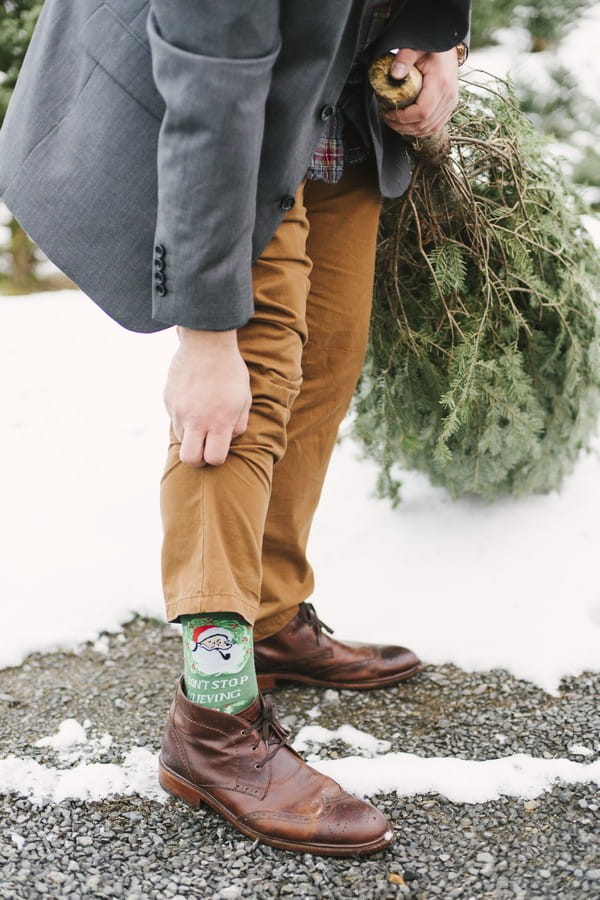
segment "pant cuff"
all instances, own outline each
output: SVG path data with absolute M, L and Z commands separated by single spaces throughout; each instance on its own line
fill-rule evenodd
M 167 621 L 172 622 L 178 621 L 181 615 L 189 615 L 209 613 L 235 613 L 243 617 L 249 625 L 253 626 L 255 621 L 259 603 L 236 595 L 224 593 L 225 594 L 197 594 L 187 597 L 170 600 L 166 602 L 166 611 Z

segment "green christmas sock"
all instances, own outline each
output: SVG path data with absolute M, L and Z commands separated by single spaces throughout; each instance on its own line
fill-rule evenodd
M 235 715 L 249 706 L 258 695 L 258 688 L 254 664 L 252 627 L 240 616 L 234 613 L 212 613 L 181 616 L 184 652 L 184 681 L 188 700 L 211 709 Z

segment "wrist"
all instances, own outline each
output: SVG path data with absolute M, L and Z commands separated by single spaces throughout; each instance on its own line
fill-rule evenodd
M 237 347 L 237 329 L 222 331 L 197 330 L 181 326 L 177 326 L 177 333 L 181 345 L 200 347 Z

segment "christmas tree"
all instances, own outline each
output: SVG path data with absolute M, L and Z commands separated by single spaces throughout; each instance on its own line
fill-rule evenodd
M 382 216 L 370 344 L 356 399 L 355 434 L 380 465 L 379 491 L 397 501 L 399 486 L 393 475 L 396 464 L 426 472 L 434 483 L 445 486 L 452 495 L 478 494 L 490 500 L 498 495 L 545 491 L 558 487 L 596 427 L 600 402 L 600 328 L 597 291 L 600 280 L 599 256 L 581 222 L 582 203 L 568 187 L 532 124 L 524 117 L 510 88 L 493 81 L 485 90 L 466 87 L 453 123 L 450 158 L 438 169 L 417 166 L 407 196 L 387 203 Z

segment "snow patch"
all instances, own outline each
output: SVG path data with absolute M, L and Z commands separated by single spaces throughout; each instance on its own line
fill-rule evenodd
M 338 759 L 322 759 L 313 754 L 307 758 L 312 766 L 340 783 L 346 790 L 363 797 L 381 793 L 395 792 L 400 796 L 434 793 L 442 794 L 453 802 L 473 804 L 496 800 L 505 795 L 530 800 L 549 790 L 558 782 L 571 783 L 600 782 L 600 760 L 588 765 L 561 758 L 548 760 L 520 754 L 485 761 L 460 759 L 453 757 L 424 757 L 407 753 L 388 753 L 391 744 L 346 724 L 334 730 L 316 726 L 304 726 L 299 732 L 293 744 L 294 748 L 300 752 L 338 740 L 363 753 Z M 568 751 L 584 756 L 593 755 L 592 751 L 580 745 L 572 745 Z M 499 733 L 496 737 L 502 744 L 506 739 Z
M 87 737 L 84 727 L 78 723 L 76 719 L 70 718 L 65 720 L 59 725 L 58 732 L 53 735 L 41 738 L 35 742 L 35 747 L 50 747 L 58 751 L 63 751 L 71 748 L 76 745 L 87 743 Z
M 425 758 L 403 753 L 388 753 L 370 758 L 353 756 L 341 759 L 311 761 L 313 767 L 335 779 L 346 789 L 359 796 L 395 792 L 401 796 L 433 793 L 442 794 L 453 802 L 472 804 L 497 800 L 504 795 L 530 800 L 549 790 L 557 783 L 600 783 L 600 762 L 585 764 L 563 759 L 545 760 L 521 754 L 485 761 L 475 761 L 441 757 Z M 65 800 L 99 801 L 118 796 L 137 795 L 162 802 L 167 798 L 157 781 L 157 754 L 144 747 L 134 747 L 126 755 L 121 765 L 95 762 L 82 762 L 68 769 L 45 766 L 30 758 L 9 757 L 0 761 L 0 792 L 23 795 L 35 804 L 59 803 Z M 364 744 L 367 736 L 346 725 L 346 737 Z M 340 736 L 339 729 L 328 734 L 313 735 L 313 739 L 332 740 Z M 19 835 L 12 838 L 19 847 Z
M 365 751 L 367 755 L 371 756 L 388 751 L 391 745 L 389 741 L 379 739 L 348 724 L 345 724 L 334 730 L 330 730 L 320 726 L 305 726 L 300 729 L 293 743 L 294 748 L 300 752 L 310 749 L 310 745 L 323 745 L 339 739 L 353 749 Z
M 550 790 L 558 782 L 574 784 L 595 782 L 600 785 L 600 761 L 588 764 L 573 762 L 567 759 L 541 759 L 522 754 L 484 761 L 476 761 L 438 757 L 426 758 L 404 753 L 392 753 L 375 758 L 347 757 L 342 759 L 310 761 L 313 767 L 336 780 L 347 790 L 359 796 L 371 796 L 377 793 L 389 793 L 394 791 L 401 796 L 411 796 L 417 794 L 437 793 L 445 796 L 452 802 L 472 804 L 497 800 L 504 796 L 532 799 Z
M 575 744 L 568 747 L 569 752 L 576 755 L 587 757 L 594 755 L 594 750 L 585 746 Z
M 71 764 L 81 760 L 91 761 L 102 757 L 112 745 L 113 739 L 110 734 L 104 733 L 99 736 L 88 736 L 86 732 L 91 728 L 92 724 L 90 720 L 86 719 L 81 726 L 75 719 L 69 718 L 60 723 L 57 734 L 42 738 L 35 742 L 35 747 L 48 747 L 57 753 L 59 761 L 64 765 Z
M 157 754 L 144 747 L 134 747 L 126 754 L 122 765 L 93 762 L 82 762 L 68 769 L 45 766 L 33 759 L 10 756 L 0 761 L 0 793 L 15 793 L 24 796 L 35 804 L 59 803 L 65 800 L 99 801 L 116 796 L 138 795 L 162 802 L 167 798 L 157 781 Z

